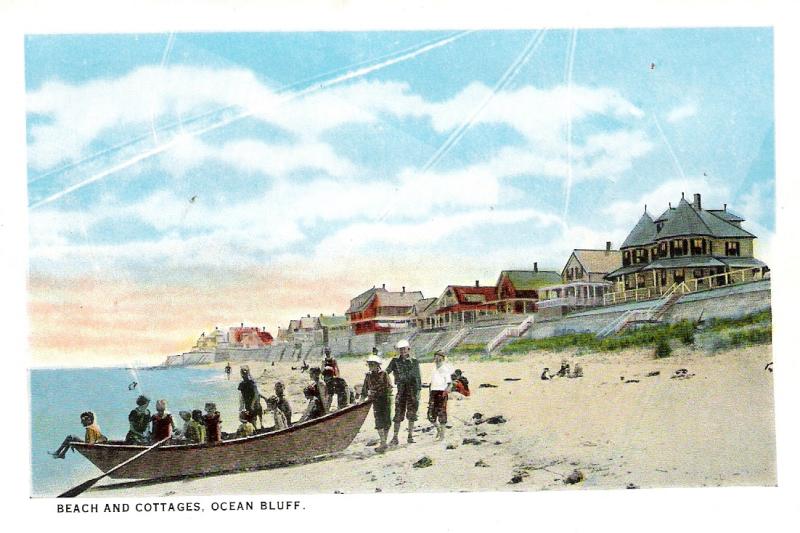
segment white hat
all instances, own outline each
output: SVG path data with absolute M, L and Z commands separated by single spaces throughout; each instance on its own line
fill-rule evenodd
M 409 348 L 410 346 L 408 340 L 405 339 L 399 340 L 395 346 L 398 349 L 405 348 Z
M 375 354 L 371 354 L 367 359 L 367 363 L 373 362 L 378 364 L 381 365 L 383 364 L 383 360 L 377 355 Z

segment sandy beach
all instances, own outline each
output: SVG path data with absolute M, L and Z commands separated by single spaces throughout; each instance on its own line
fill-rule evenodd
M 287 493 L 332 493 L 604 489 L 749 485 L 768 486 L 776 485 L 773 375 L 763 367 L 772 360 L 771 344 L 721 352 L 714 355 L 682 348 L 666 359 L 653 359 L 652 348 L 601 354 L 532 353 L 505 361 L 449 360 L 469 378 L 472 395 L 467 398 L 451 393 L 448 432 L 445 442 L 434 442 L 432 427 L 424 417 L 428 391 L 423 389 L 415 444 L 405 444 L 405 424 L 399 445 L 380 456 L 369 444 L 377 438 L 371 413 L 352 445 L 344 453 L 307 464 L 259 471 L 205 477 L 166 483 L 122 483 L 107 479 L 89 496 L 201 495 Z M 272 394 L 272 385 L 278 378 L 285 382 L 297 418 L 304 408 L 301 391 L 308 377 L 286 363 L 269 364 L 256 362 L 248 363 L 264 395 Z M 557 368 L 563 357 L 583 365 L 584 378 L 539 380 L 542 367 Z M 226 431 L 236 430 L 238 368 L 235 364 L 230 396 L 219 401 Z M 363 361 L 341 360 L 341 375 L 351 384 L 360 384 L 366 369 Z M 489 417 L 501 414 L 507 421 L 499 424 L 473 424 L 474 412 Z M 583 481 L 571 485 L 564 481 L 576 469 L 583 474 Z M 427 382 L 433 364 L 422 364 L 423 382 Z M 420 468 L 412 465 L 427 456 L 432 465 Z M 675 379 L 675 371 L 685 367 L 689 377 Z M 214 364 L 222 374 L 225 364 Z

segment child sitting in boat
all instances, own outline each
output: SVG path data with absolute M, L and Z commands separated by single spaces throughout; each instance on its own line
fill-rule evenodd
M 148 408 L 150 400 L 145 395 L 140 395 L 136 401 L 137 407 L 130 412 L 128 417 L 129 423 L 129 430 L 126 436 L 125 444 L 145 444 L 149 442 L 148 428 L 151 421 L 151 413 Z
M 324 367 L 322 375 L 326 386 L 327 396 L 326 403 L 329 410 L 331 409 L 333 398 L 337 397 L 337 408 L 340 409 L 347 406 L 352 401 L 351 392 L 347 385 L 346 381 L 342 378 L 337 376 L 332 367 Z
M 323 403 L 318 392 L 318 388 L 314 383 L 304 388 L 304 395 L 308 403 L 304 413 L 299 421 L 300 423 L 320 417 L 324 415 L 325 411 Z
M 220 413 L 217 411 L 216 404 L 212 402 L 207 402 L 205 406 L 206 413 L 203 417 L 206 435 L 206 442 L 211 443 L 218 443 L 222 441 L 221 428 L 221 420 Z
M 202 411 L 200 409 L 196 409 L 191 412 L 192 419 L 195 424 L 194 426 L 197 432 L 198 443 L 202 443 L 206 441 L 206 434 L 205 423 Z M 187 439 L 189 438 L 187 435 Z
M 291 426 L 292 420 L 292 411 L 291 406 L 288 401 L 285 397 L 285 386 L 281 381 L 277 381 L 274 386 L 275 396 L 278 402 L 278 408 L 281 410 L 285 417 L 287 424 Z
M 266 401 L 267 409 L 273 416 L 274 422 L 273 431 L 284 429 L 288 427 L 288 422 L 284 413 L 279 407 L 279 400 L 277 396 L 271 396 Z
M 236 437 L 247 437 L 251 436 L 255 433 L 255 429 L 254 425 L 250 421 L 250 414 L 246 411 L 241 411 L 239 417 L 241 423 L 236 433 Z
M 107 438 L 102 434 L 99 427 L 96 423 L 95 415 L 90 410 L 79 415 L 81 423 L 85 428 L 85 437 L 83 441 L 90 444 L 101 443 L 107 442 Z M 71 442 L 81 441 L 81 439 L 75 436 L 68 436 L 55 452 L 50 452 L 53 457 L 64 459 L 67 451 L 70 447 Z
M 184 422 L 181 438 L 188 443 L 199 443 L 203 442 L 203 432 L 201 426 L 192 416 L 192 412 L 186 411 L 180 411 L 179 415 Z M 202 416 L 201 411 L 197 411 Z
M 152 439 L 156 442 L 172 436 L 172 434 L 175 429 L 175 423 L 171 415 L 167 410 L 167 403 L 165 399 L 161 399 L 156 402 L 156 414 L 152 416 L 151 420 L 152 424 Z

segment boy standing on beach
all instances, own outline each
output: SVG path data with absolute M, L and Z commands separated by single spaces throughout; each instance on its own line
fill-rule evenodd
M 388 432 L 391 424 L 391 404 L 392 386 L 387 373 L 381 370 L 382 359 L 373 353 L 367 360 L 369 371 L 366 375 L 362 387 L 361 396 L 370 398 L 373 403 L 373 413 L 375 421 L 375 429 L 379 432 L 380 444 L 375 451 L 381 453 L 386 452 Z
M 397 387 L 397 396 L 395 401 L 394 434 L 391 444 L 396 446 L 399 442 L 398 437 L 401 424 L 404 419 L 408 419 L 408 443 L 414 443 L 413 435 L 414 423 L 417 419 L 417 413 L 419 405 L 419 398 L 421 387 L 421 379 L 419 363 L 417 359 L 411 357 L 409 341 L 403 339 L 396 344 L 399 355 L 391 360 L 385 373 L 393 373 L 395 383 Z
M 442 441 L 445 436 L 445 426 L 447 422 L 447 406 L 448 394 L 452 387 L 451 368 L 445 364 L 445 354 L 442 352 L 435 352 L 434 359 L 435 366 L 433 370 L 430 382 L 430 389 L 428 411 L 428 420 L 433 423 L 437 431 L 436 440 Z

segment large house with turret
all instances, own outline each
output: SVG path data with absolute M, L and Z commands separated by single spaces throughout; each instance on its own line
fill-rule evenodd
M 604 277 L 614 284 L 614 291 L 623 294 L 627 291 L 646 291 L 650 297 L 660 294 L 674 285 L 686 284 L 689 290 L 702 290 L 763 277 L 769 270 L 766 264 L 754 257 L 753 246 L 756 236 L 742 228 L 743 218 L 728 210 L 726 204 L 720 209 L 703 209 L 700 194 L 695 194 L 691 204 L 683 196 L 675 208 L 671 206 L 655 219 L 646 210 L 620 247 L 623 265 Z

